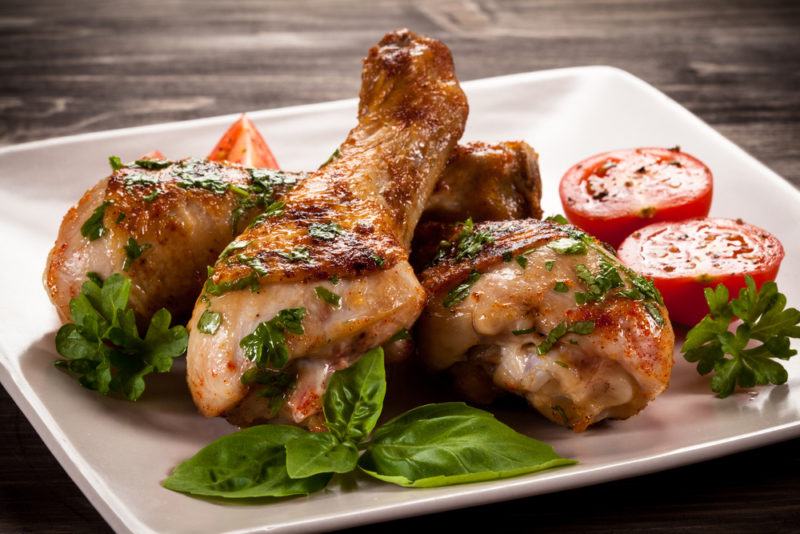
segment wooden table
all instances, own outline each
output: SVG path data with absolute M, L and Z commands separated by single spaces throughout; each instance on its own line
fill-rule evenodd
M 800 184 L 800 9 L 798 2 L 757 1 L 686 1 L 552 0 L 533 3 L 489 0 L 298 2 L 235 1 L 5 0 L 0 4 L 0 145 L 84 132 L 351 97 L 358 91 L 361 56 L 384 32 L 402 25 L 442 39 L 452 48 L 461 80 L 548 68 L 594 64 L 619 66 L 657 86 L 795 184 Z M 668 472 L 572 491 L 397 522 L 380 528 L 401 531 L 426 526 L 446 528 L 465 520 L 480 525 L 577 532 L 639 531 L 800 531 L 800 440 L 794 441 Z M 68 532 L 109 529 L 60 467 L 5 392 L 0 390 L 0 531 Z

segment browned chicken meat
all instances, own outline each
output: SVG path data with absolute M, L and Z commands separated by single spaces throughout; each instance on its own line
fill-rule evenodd
M 457 82 L 449 50 L 442 43 L 404 30 L 387 34 L 365 59 L 357 125 L 339 149 L 340 157 L 304 179 L 284 197 L 284 210 L 261 219 L 237 238 L 217 262 L 189 323 L 190 335 L 187 364 L 189 386 L 198 409 L 207 416 L 230 414 L 238 423 L 275 416 L 279 385 L 287 391 L 279 415 L 294 422 L 305 422 L 320 409 L 316 396 L 332 369 L 344 367 L 369 348 L 380 345 L 400 329 L 410 327 L 424 306 L 425 294 L 407 260 L 412 235 L 423 208 L 462 133 L 467 114 L 466 99 Z
M 139 317 L 146 320 L 158 309 L 165 308 L 178 318 L 187 318 L 207 277 L 206 271 L 236 235 L 308 174 L 246 168 L 235 165 L 188 159 L 176 162 L 141 160 L 121 168 L 89 190 L 64 218 L 54 247 L 49 257 L 45 274 L 45 285 L 62 319 L 69 319 L 69 301 L 79 292 L 88 272 L 96 272 L 104 278 L 120 270 L 133 280 L 130 304 Z M 427 206 L 422 220 L 462 220 L 471 215 L 477 220 L 518 218 L 538 215 L 540 190 L 535 152 L 524 142 L 506 142 L 493 145 L 473 143 L 455 149 Z M 490 209 L 478 204 L 464 190 L 480 190 L 483 197 L 493 199 Z
M 124 272 L 132 281 L 130 304 L 138 317 L 146 319 L 163 306 L 179 318 L 188 316 L 207 276 L 207 267 L 215 262 L 220 253 L 244 227 L 273 202 L 280 199 L 304 175 L 270 170 L 246 169 L 239 166 L 192 159 L 179 161 L 141 160 L 119 169 L 88 191 L 64 217 L 54 247 L 50 253 L 44 278 L 46 288 L 63 321 L 69 319 L 69 301 L 79 293 L 88 273 L 94 272 L 105 278 L 116 272 Z
M 524 396 L 545 418 L 578 431 L 606 418 L 623 419 L 636 414 L 667 387 L 673 362 L 674 335 L 664 306 L 653 284 L 622 265 L 616 257 L 591 237 L 569 226 L 528 219 L 457 226 L 440 246 L 433 265 L 423 272 L 420 279 L 432 298 L 417 325 L 417 346 L 425 363 L 433 370 L 451 370 L 458 388 L 474 402 L 489 403 L 502 391 Z

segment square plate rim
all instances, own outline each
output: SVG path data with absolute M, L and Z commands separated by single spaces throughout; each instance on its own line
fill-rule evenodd
M 333 517 L 321 517 L 256 527 L 261 530 L 302 531 L 313 530 L 330 530 L 532 496 L 588 486 L 665 470 L 716 458 L 800 436 L 800 419 L 791 422 L 630 460 L 621 460 L 577 473 L 565 472 L 540 482 L 524 479 L 504 479 L 502 484 L 475 489 L 474 485 L 453 486 L 455 492 L 432 500 L 392 504 L 361 511 L 341 513 Z M 0 382 L 34 428 L 49 450 L 81 491 L 115 531 L 153 532 L 96 474 L 94 469 L 83 470 L 79 468 L 79 454 L 69 441 L 59 438 L 53 430 L 61 428 L 35 394 L 30 397 L 20 388 L 10 354 L 0 338 Z M 579 75 L 592 72 L 618 78 L 657 99 L 727 148 L 741 153 L 749 165 L 772 176 L 776 185 L 800 203 L 800 190 L 787 180 L 676 101 L 646 81 L 618 67 L 607 65 L 590 65 L 531 71 L 465 81 L 461 85 L 467 88 L 480 88 Z M 234 120 L 241 113 L 234 113 L 193 119 L 82 133 L 32 141 L 0 147 L 0 156 L 96 139 L 111 139 L 127 135 L 179 130 Z M 250 117 L 256 119 L 311 113 L 345 107 L 357 102 L 356 98 L 345 99 L 244 112 Z M 252 528 L 227 530 L 231 533 L 254 532 Z

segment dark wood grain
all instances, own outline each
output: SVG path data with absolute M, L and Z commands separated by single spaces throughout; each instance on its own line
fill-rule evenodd
M 769 1 L 676 1 L 554 0 L 534 2 L 445 0 L 434 2 L 357 1 L 266 2 L 258 0 L 239 1 L 3 0 L 0 4 L 0 145 L 76 133 L 350 97 L 358 90 L 359 59 L 380 34 L 403 25 L 445 40 L 453 50 L 461 80 L 548 68 L 607 63 L 623 68 L 659 87 L 796 185 L 800 179 L 800 3 Z M 690 467 L 590 488 L 381 525 L 381 530 L 400 531 L 423 527 L 446 528 L 462 520 L 483 527 L 592 532 L 643 531 L 763 532 L 800 530 L 800 439 Z M 105 531 L 108 527 L 62 470 L 5 392 L 0 390 L 0 532 L 56 532 Z

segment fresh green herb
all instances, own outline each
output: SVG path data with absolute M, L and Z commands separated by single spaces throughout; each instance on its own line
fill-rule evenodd
M 535 327 L 532 327 L 524 329 L 512 330 L 512 334 L 516 336 L 525 335 L 537 332 L 537 328 Z
M 205 292 L 211 295 L 218 296 L 231 291 L 241 290 L 247 288 L 256 293 L 260 289 L 259 274 L 255 271 L 251 271 L 248 275 L 234 280 L 224 281 L 220 283 L 215 283 L 211 277 L 213 270 L 210 274 L 205 286 Z
M 81 227 L 81 235 L 93 241 L 105 235 L 107 228 L 104 226 L 103 221 L 106 209 L 113 203 L 110 201 L 104 201 L 94 210 L 92 214 L 84 223 Z
M 483 231 L 475 231 L 472 219 L 468 218 L 463 224 L 460 232 L 457 237 L 455 251 L 455 261 L 459 261 L 465 258 L 474 258 L 483 248 L 486 245 L 494 242 L 494 238 L 490 233 Z
M 377 267 L 382 267 L 385 263 L 385 259 L 377 254 L 376 253 L 372 253 L 370 257 L 375 263 Z
M 513 258 L 514 257 L 512 252 L 510 251 L 506 251 L 502 254 L 502 258 L 504 262 L 511 262 Z
M 99 273 L 93 272 L 88 272 L 86 276 L 90 280 L 96 284 L 96 285 L 101 286 L 103 285 L 103 280 Z
M 569 291 L 569 287 L 568 286 L 565 282 L 561 281 L 557 281 L 554 286 L 554 289 L 556 292 L 565 293 Z
M 90 273 L 79 294 L 69 302 L 72 322 L 61 327 L 56 336 L 56 349 L 63 358 L 55 362 L 58 367 L 67 371 L 77 377 L 82 386 L 105 395 L 112 393 L 119 394 L 130 400 L 138 400 L 145 388 L 145 376 L 154 372 L 164 373 L 171 369 L 173 360 L 185 352 L 188 344 L 188 334 L 183 326 L 170 327 L 171 315 L 167 310 L 161 309 L 152 316 L 145 337 L 140 337 L 133 310 L 128 307 L 131 280 L 121 274 L 113 274 L 104 282 L 96 275 Z
M 320 167 L 321 168 L 325 167 L 325 166 L 341 157 L 341 153 L 340 148 L 337 147 L 335 150 L 329 157 Z
M 274 425 L 257 426 L 221 438 L 178 466 L 163 484 L 166 488 L 190 494 L 236 498 L 305 494 L 322 489 L 329 481 L 332 473 L 348 473 L 357 467 L 372 477 L 402 486 L 431 487 L 508 477 L 574 463 L 559 456 L 547 445 L 517 433 L 496 420 L 491 414 L 459 403 L 431 404 L 414 409 L 390 421 L 373 432 L 382 410 L 386 387 L 383 350 L 376 348 L 368 352 L 347 369 L 333 374 L 323 401 L 323 411 L 328 432 L 312 433 L 293 427 Z M 360 460 L 358 450 L 365 450 Z
M 522 269 L 526 269 L 526 268 L 528 264 L 528 259 L 523 255 L 519 255 L 516 257 L 516 261 L 518 264 Z
M 225 247 L 219 256 L 219 260 L 223 260 L 229 257 L 234 253 L 244 249 L 250 244 L 250 240 L 234 240 Z
M 240 342 L 240 346 L 243 350 L 245 357 L 254 362 L 259 366 L 280 369 L 288 362 L 289 352 L 285 334 L 290 333 L 300 335 L 304 333 L 302 323 L 306 312 L 305 308 L 291 308 L 281 310 L 277 315 L 268 321 L 261 322 L 252 333 L 244 337 Z
M 341 297 L 335 293 L 322 286 L 317 286 L 315 289 L 315 293 L 319 299 L 325 302 L 334 308 L 341 308 Z
M 140 245 L 133 237 L 129 237 L 127 244 L 123 247 L 125 251 L 126 257 L 123 263 L 122 271 L 128 271 L 133 262 L 139 258 L 147 250 L 153 246 L 150 244 L 146 244 Z
M 143 196 L 142 198 L 144 201 L 149 203 L 154 201 L 160 194 L 161 192 L 158 188 L 154 188 L 151 192 Z
M 480 272 L 472 271 L 466 281 L 460 284 L 450 291 L 447 294 L 442 303 L 445 308 L 452 309 L 457 304 L 466 299 L 470 292 L 471 288 L 477 281 L 480 277 Z
M 311 259 L 309 251 L 306 247 L 299 247 L 295 249 L 287 252 L 283 251 L 278 251 L 277 254 L 281 257 L 293 263 L 299 262 L 310 263 Z
M 267 219 L 281 216 L 284 212 L 285 204 L 283 201 L 277 201 L 270 204 L 264 211 L 264 212 L 257 217 L 250 223 L 249 228 L 260 225 Z
M 552 215 L 545 218 L 545 221 L 554 223 L 556 224 L 565 225 L 569 224 L 569 222 L 563 215 L 559 214 L 554 214 L 556 215 Z
M 411 338 L 410 332 L 405 328 L 401 328 L 387 340 L 386 344 L 390 344 L 402 340 L 406 340 Z
M 167 160 L 144 159 L 140 159 L 135 161 L 135 165 L 141 168 L 149 170 L 158 170 L 163 169 L 172 165 L 172 162 Z
M 800 338 L 800 311 L 794 308 L 786 308 L 786 296 L 779 292 L 775 282 L 766 282 L 759 291 L 752 277 L 746 276 L 746 287 L 741 289 L 738 297 L 729 301 L 729 292 L 723 284 L 717 285 L 716 289 L 705 288 L 705 297 L 711 312 L 688 332 L 682 350 L 687 361 L 697 363 L 697 371 L 703 375 L 714 372 L 710 388 L 721 398 L 729 396 L 737 386 L 747 388 L 758 385 L 786 383 L 788 376 L 787 371 L 778 360 L 787 360 L 798 353 L 790 345 L 790 338 Z M 733 333 L 728 330 L 730 322 L 736 318 L 743 321 Z M 753 341 L 761 343 L 751 347 Z
M 221 324 L 222 318 L 222 314 L 218 312 L 206 309 L 200 317 L 197 324 L 199 332 L 213 336 Z
M 268 412 L 266 415 L 269 419 L 277 416 L 287 399 L 297 381 L 297 372 L 292 373 L 284 369 L 274 369 L 256 366 L 249 369 L 242 374 L 241 381 L 243 385 L 258 385 L 257 396 L 268 399 Z
M 268 269 L 266 268 L 258 257 L 254 257 L 248 256 L 244 254 L 238 254 L 236 257 L 236 262 L 240 264 L 245 265 L 251 268 L 254 273 L 260 277 L 268 275 Z
M 116 220 L 115 221 L 116 224 L 120 224 L 126 217 L 126 214 L 123 212 L 119 212 L 119 213 Z
M 457 402 L 429 404 L 414 409 L 384 424 L 374 433 L 365 453 L 359 460 L 359 466 L 363 472 L 380 480 L 407 487 L 433 487 L 506 478 L 535 472 L 554 467 L 575 464 L 573 460 L 562 458 L 548 445 L 518 433 L 496 419 L 489 413 Z
M 343 234 L 344 232 L 340 225 L 336 223 L 314 223 L 309 226 L 309 233 L 313 238 L 325 241 L 329 241 L 333 240 L 338 236 Z
M 332 275 L 328 280 L 334 286 L 338 284 L 340 280 L 339 276 L 335 275 Z
M 112 171 L 116 171 L 121 169 L 125 166 L 121 160 L 121 158 L 117 156 L 110 156 L 108 159 L 110 166 L 112 169 Z
M 156 175 L 149 174 L 138 172 L 129 172 L 123 175 L 124 182 L 127 189 L 130 190 L 135 187 L 156 186 L 159 182 L 159 181 Z
M 578 277 L 587 288 L 587 292 L 576 292 L 575 297 L 576 303 L 580 305 L 590 302 L 598 302 L 604 299 L 608 292 L 615 288 L 624 287 L 624 283 L 616 267 L 610 262 L 602 257 L 599 262 L 599 271 L 595 274 L 591 273 L 585 265 L 581 264 L 576 265 L 575 270 Z
M 543 355 L 549 352 L 552 348 L 561 338 L 569 333 L 573 333 L 583 335 L 589 334 L 594 331 L 595 323 L 592 321 L 580 321 L 569 323 L 563 321 L 551 330 L 541 344 L 537 348 L 538 355 Z
M 587 253 L 587 246 L 584 241 L 573 237 L 564 237 L 552 241 L 547 244 L 549 248 L 560 254 L 571 255 L 581 255 Z
M 554 260 L 550 260 L 545 262 L 545 267 L 546 271 L 550 272 L 552 271 L 554 267 L 556 262 Z

